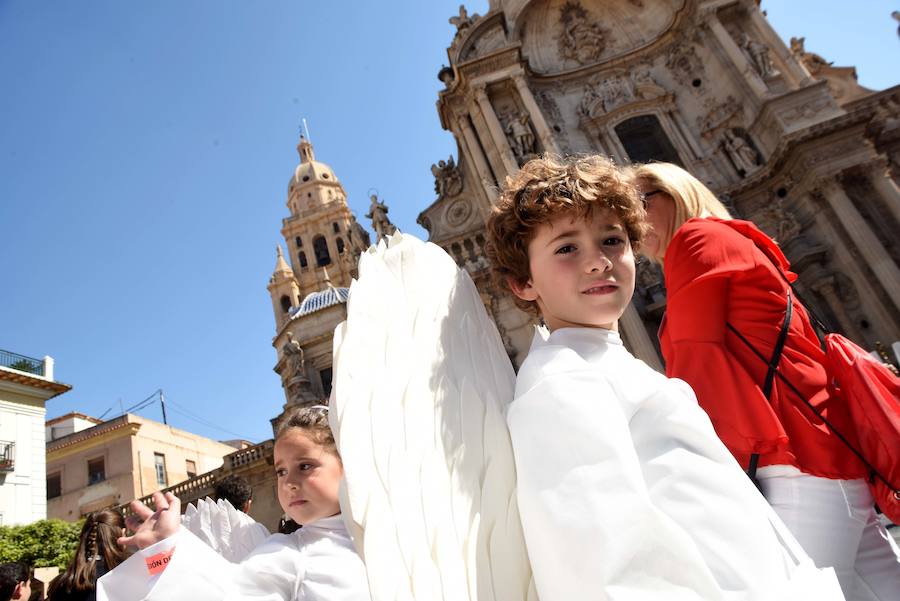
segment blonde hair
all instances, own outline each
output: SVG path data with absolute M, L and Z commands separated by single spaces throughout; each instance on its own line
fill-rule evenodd
M 654 163 L 637 164 L 629 168 L 629 174 L 634 183 L 644 180 L 651 188 L 655 188 L 669 195 L 675 203 L 675 218 L 670 232 L 654 232 L 659 239 L 660 255 L 664 253 L 676 231 L 690 218 L 711 216 L 723 219 L 731 219 L 732 215 L 717 197 L 699 180 L 681 167 L 670 163 L 658 162 Z M 661 262 L 663 256 L 650 257 Z
M 645 214 L 639 192 L 626 175 L 609 160 L 601 156 L 561 157 L 546 155 L 528 162 L 514 176 L 508 177 L 486 225 L 488 239 L 486 249 L 496 283 L 501 289 L 511 292 L 509 281 L 523 284 L 531 278 L 528 247 L 538 228 L 560 214 L 573 212 L 584 219 L 596 208 L 612 210 L 621 220 L 633 248 L 638 249 L 646 231 Z M 512 297 L 519 308 L 534 315 L 539 314 L 536 302 L 523 300 L 513 293 Z

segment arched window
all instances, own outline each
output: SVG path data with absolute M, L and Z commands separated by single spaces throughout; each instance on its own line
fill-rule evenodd
M 301 268 L 306 268 L 308 264 L 305 252 L 301 251 L 299 252 L 298 253 L 298 257 L 299 263 Z
M 295 239 L 295 243 L 298 248 L 301 248 L 303 245 L 302 240 L 300 236 L 296 236 Z
M 331 264 L 331 260 L 330 255 L 325 238 L 320 235 L 313 240 L 313 244 L 316 261 L 317 266 L 321 267 Z
M 289 312 L 292 306 L 291 299 L 287 295 L 283 295 L 280 300 L 282 310 L 285 314 Z
M 338 223 L 334 221 L 333 226 L 333 232 L 336 233 L 340 233 L 340 228 Z
M 655 115 L 642 115 L 622 122 L 615 127 L 615 131 L 632 162 L 642 162 L 656 161 L 672 163 L 683 166 L 678 154 Z
M 345 249 L 345 245 L 343 240 L 341 237 L 337 237 L 336 240 L 336 244 L 337 250 L 339 254 L 343 254 Z

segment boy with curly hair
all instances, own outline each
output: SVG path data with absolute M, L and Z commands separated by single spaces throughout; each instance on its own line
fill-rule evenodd
M 717 436 L 688 385 L 652 370 L 624 347 L 617 323 L 634 293 L 635 253 L 646 231 L 642 198 L 627 178 L 612 162 L 600 157 L 568 158 L 545 157 L 528 162 L 505 186 L 488 221 L 488 252 L 498 283 L 514 295 L 519 306 L 541 317 L 547 329 L 540 328 L 517 376 L 515 397 L 507 416 L 517 465 L 517 497 L 537 591 L 542 601 L 578 599 L 717 599 L 768 600 L 812 593 L 795 576 L 802 573 L 826 588 L 837 584 L 832 575 L 808 571 L 815 569 L 785 530 Z

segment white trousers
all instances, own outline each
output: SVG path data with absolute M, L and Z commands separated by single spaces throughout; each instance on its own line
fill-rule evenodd
M 874 510 L 874 501 L 864 480 L 836 480 L 811 476 L 803 473 L 791 466 L 768 466 L 759 469 L 757 475 L 765 497 L 818 567 L 833 567 L 847 601 L 900 601 L 900 551 L 892 537 L 881 524 Z

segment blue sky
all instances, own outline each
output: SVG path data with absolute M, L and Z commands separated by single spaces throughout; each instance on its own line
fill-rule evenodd
M 94 415 L 134 404 L 162 387 L 171 404 L 170 424 L 216 438 L 244 437 L 256 441 L 270 437 L 269 419 L 280 412 L 284 399 L 274 372 L 273 319 L 266 283 L 274 264 L 288 179 L 298 161 L 295 148 L 301 116 L 307 118 L 317 158 L 330 164 L 348 191 L 351 208 L 362 217 L 372 188 L 390 204 L 393 221 L 406 231 L 423 234 L 414 219 L 434 198 L 430 164 L 456 151 L 451 135 L 441 130 L 434 104 L 441 84 L 436 78 L 454 30 L 446 19 L 457 12 L 458 0 L 403 0 L 391 3 L 331 1 L 218 2 L 198 0 L 47 2 L 0 0 L 0 252 L 5 266 L 0 284 L 0 348 L 36 357 L 54 356 L 58 378 L 75 389 L 48 403 L 48 417 L 75 410 Z M 838 65 L 856 65 L 862 84 L 878 90 L 899 83 L 897 23 L 889 16 L 900 4 L 887 1 L 766 0 L 762 5 L 782 37 L 806 36 L 806 47 Z M 485 13 L 487 0 L 468 3 L 470 12 Z M 159 420 L 158 405 L 140 413 Z

